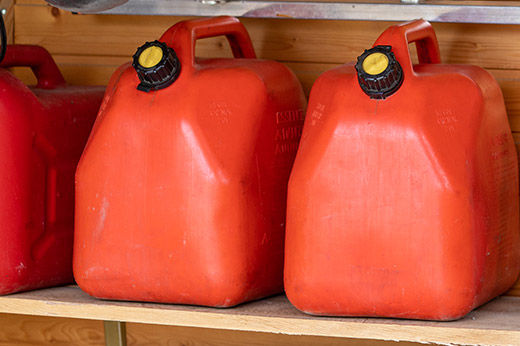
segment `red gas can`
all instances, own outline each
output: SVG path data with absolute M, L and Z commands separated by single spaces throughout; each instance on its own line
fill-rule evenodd
M 72 282 L 72 254 L 74 211 L 74 172 L 103 97 L 104 89 L 100 87 L 68 86 L 49 53 L 43 47 L 15 45 L 7 47 L 6 55 L 0 66 L 4 67 L 23 66 L 32 68 L 39 82 L 35 88 L 29 88 L 5 69 L 0 69 L 0 155 L 2 166 L 0 170 L 0 220 L 3 228 L 0 234 L 0 294 L 4 294 L 68 283 Z
M 74 264 L 75 278 L 82 289 L 92 295 L 103 298 L 192 304 L 225 307 L 283 291 L 283 256 L 287 182 L 301 133 L 305 100 L 301 86 L 291 71 L 278 62 L 257 60 L 248 34 L 238 20 L 229 16 L 180 22 L 168 30 L 159 41 L 149 42 L 137 50 L 133 65 L 125 64 L 113 75 L 98 119 L 78 167 L 76 178 L 76 218 Z M 194 44 L 198 38 L 226 35 L 236 59 L 194 59 Z
M 345 65 L 324 73 L 313 86 L 301 143 L 289 184 L 286 249 L 285 287 L 288 297 L 297 308 L 309 313 L 321 315 L 375 316 L 441 320 L 456 319 L 508 289 L 516 280 L 520 267 L 518 172 L 516 153 L 500 88 L 490 73 L 476 66 L 441 64 L 435 33 L 429 23 L 421 20 L 391 27 L 380 36 L 374 47 L 359 57 L 356 65 Z M 419 64 L 412 66 L 407 44 L 416 42 Z

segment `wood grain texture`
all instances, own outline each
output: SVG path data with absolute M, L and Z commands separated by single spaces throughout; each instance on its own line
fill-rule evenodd
M 4 9 L 6 10 L 6 14 L 4 17 L 4 21 L 6 29 L 7 37 L 7 43 L 11 44 L 14 40 L 14 7 L 15 3 L 14 0 L 0 0 L 0 9 Z
M 359 339 L 348 339 L 327 337 L 301 336 L 266 333 L 221 330 L 201 328 L 181 327 L 128 323 L 127 328 L 128 340 L 130 345 L 161 345 L 220 346 L 264 346 L 273 345 L 296 346 L 312 346 L 316 345 L 339 346 L 419 346 L 419 343 L 399 342 Z
M 165 326 L 145 324 L 127 323 L 127 330 L 128 345 L 179 345 L 202 346 L 206 345 L 221 346 L 240 346 L 244 345 L 259 346 L 275 345 L 296 346 L 311 346 L 316 345 L 339 346 L 414 346 L 419 344 L 403 342 L 399 343 L 374 340 L 352 339 L 343 339 L 339 338 L 281 335 L 266 333 L 256 333 L 198 328 Z M 27 346 L 48 345 L 64 346 L 68 345 L 83 346 L 104 346 L 103 325 L 101 321 L 24 315 L 0 314 L 0 346 L 15 345 L 23 344 Z
M 124 321 L 138 323 L 256 332 L 293 335 L 320 336 L 432 343 L 479 344 L 510 345 L 520 343 L 520 298 L 512 297 L 501 297 L 470 313 L 462 320 L 451 322 L 437 322 L 365 318 L 333 318 L 310 316 L 297 311 L 283 295 L 246 304 L 230 309 L 220 309 L 190 306 L 146 303 L 137 303 L 97 300 L 91 297 L 74 286 L 69 286 L 15 294 L 0 298 L 0 313 L 21 314 L 102 320 Z
M 15 36 L 16 43 L 41 44 L 53 53 L 68 81 L 73 84 L 106 84 L 113 70 L 132 55 L 137 47 L 147 40 L 156 39 L 170 26 L 184 17 L 149 16 L 76 15 L 47 6 L 42 0 L 17 2 Z M 316 77 L 322 72 L 341 63 L 354 60 L 358 54 L 371 44 L 384 29 L 393 23 L 384 22 L 328 21 L 292 20 L 278 19 L 272 20 L 242 18 L 249 31 L 259 57 L 286 62 L 297 73 L 307 94 Z M 520 131 L 520 43 L 519 27 L 503 25 L 435 24 L 444 62 L 453 63 L 476 64 L 490 69 L 502 87 L 513 130 Z M 202 57 L 231 57 L 229 46 L 223 38 L 200 40 L 197 45 L 197 54 Z M 31 81 L 30 73 L 18 71 L 18 75 L 26 81 Z
M 15 1 L 17 4 L 32 5 L 47 5 L 47 3 L 43 0 L 17 0 Z
M 15 345 L 45 345 L 50 344 L 58 346 L 75 345 L 104 345 L 103 322 L 101 321 L 72 319 L 36 316 L 0 314 L 0 346 Z
M 520 70 L 489 70 L 496 79 L 500 86 L 504 97 L 507 112 L 512 131 L 516 132 L 520 131 Z
M 17 4 L 15 12 L 15 42 L 42 44 L 54 54 L 75 55 L 128 56 L 134 53 L 136 47 L 147 41 L 158 38 L 168 27 L 183 18 L 164 16 L 121 16 L 99 15 L 76 15 L 44 5 L 27 5 Z M 284 61 L 333 63 L 341 63 L 355 59 L 366 48 L 371 46 L 377 37 L 392 22 L 261 19 L 243 18 L 242 21 L 249 31 L 259 57 Z M 439 39 L 443 61 L 447 63 L 468 63 L 494 69 L 520 69 L 520 37 L 517 26 L 511 25 L 442 24 L 434 24 Z M 207 52 L 229 54 L 228 46 L 220 39 L 209 43 L 199 43 Z
M 15 39 L 17 43 L 41 44 L 53 53 L 68 81 L 73 84 L 106 84 L 114 69 L 129 58 L 143 42 L 157 38 L 171 25 L 185 17 L 149 16 L 76 15 L 47 6 L 43 1 L 27 0 L 16 4 Z M 286 62 L 295 70 L 307 93 L 316 77 L 325 70 L 356 58 L 358 54 L 371 45 L 380 33 L 391 23 L 385 22 L 330 21 L 271 19 L 241 19 L 248 28 L 259 57 Z M 497 25 L 448 24 L 435 24 L 444 62 L 453 63 L 476 64 L 490 69 L 502 87 L 513 130 L 520 131 L 520 39 L 517 26 Z M 196 46 L 198 57 L 231 57 L 229 46 L 223 38 L 200 40 Z M 18 73 L 25 80 L 30 81 L 29 73 Z

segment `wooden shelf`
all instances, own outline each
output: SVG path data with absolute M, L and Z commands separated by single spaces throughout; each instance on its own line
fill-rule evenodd
M 191 306 L 145 303 L 123 302 L 98 300 L 87 295 L 76 286 L 68 286 L 15 294 L 0 297 L 0 313 L 7 313 L 100 320 L 209 328 L 297 335 L 322 336 L 448 344 L 475 344 L 516 345 L 520 344 L 520 297 L 501 297 L 472 312 L 464 319 L 453 322 L 437 322 L 365 318 L 337 318 L 309 316 L 298 311 L 289 303 L 285 296 L 278 296 L 246 304 L 230 309 L 219 309 Z

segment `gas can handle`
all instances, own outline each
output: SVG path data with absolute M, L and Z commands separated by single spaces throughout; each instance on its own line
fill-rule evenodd
M 254 59 L 256 56 L 249 34 L 241 22 L 236 18 L 229 16 L 218 16 L 220 17 L 204 18 L 179 22 L 164 33 L 160 40 L 175 50 L 182 63 L 190 62 L 193 67 L 195 63 L 195 42 L 199 39 L 214 37 L 225 35 L 230 45 L 235 58 L 245 58 Z
M 30 67 L 37 79 L 37 88 L 48 89 L 52 89 L 66 83 L 60 71 L 52 57 L 48 51 L 42 47 L 31 45 L 8 45 L 4 59 L 0 63 L 0 67 Z
M 428 21 L 421 19 L 393 26 L 383 32 L 374 45 L 390 45 L 397 59 L 405 71 L 405 73 L 413 71 L 413 66 L 411 60 L 409 48 L 409 44 L 415 42 L 416 44 L 419 63 L 424 64 L 436 64 L 441 62 L 437 38 L 434 29 Z

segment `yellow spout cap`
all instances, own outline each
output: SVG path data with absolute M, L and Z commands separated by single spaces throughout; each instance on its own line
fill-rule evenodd
M 375 52 L 375 53 L 368 55 L 364 60 L 362 64 L 363 70 L 368 74 L 373 75 L 377 75 L 385 71 L 389 64 L 389 60 L 387 55 L 379 52 Z
M 160 47 L 156 46 L 150 46 L 141 52 L 140 57 L 139 55 L 138 61 L 141 66 L 145 68 L 151 68 L 159 64 L 163 57 L 163 51 Z

